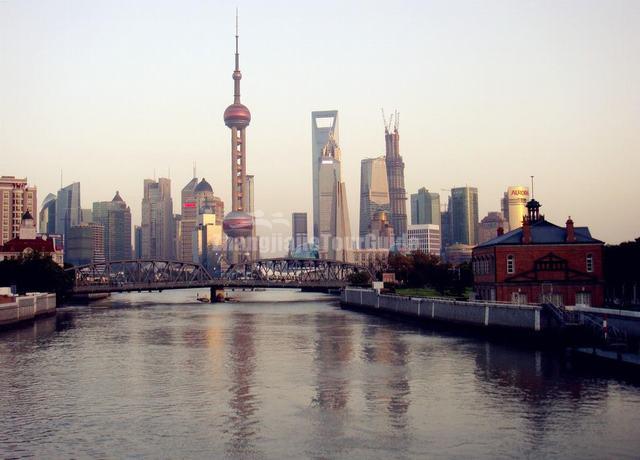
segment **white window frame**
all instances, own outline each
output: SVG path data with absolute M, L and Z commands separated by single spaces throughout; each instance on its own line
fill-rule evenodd
M 586 257 L 586 270 L 588 273 L 592 273 L 594 271 L 594 267 L 593 254 L 589 253 Z
M 507 274 L 514 274 L 515 272 L 515 256 L 513 255 L 508 255 L 507 258 L 506 270 Z

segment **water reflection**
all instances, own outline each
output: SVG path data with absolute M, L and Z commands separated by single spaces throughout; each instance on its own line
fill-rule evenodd
M 374 412 L 378 410 L 380 405 L 384 405 L 390 421 L 390 427 L 396 429 L 404 429 L 407 425 L 407 415 L 410 404 L 410 389 L 408 373 L 408 362 L 409 350 L 407 345 L 403 342 L 399 331 L 374 325 L 369 325 L 363 329 L 363 357 L 366 362 L 376 365 L 384 365 L 384 367 L 376 366 L 366 367 L 367 370 L 373 370 L 364 376 L 364 387 L 365 397 L 369 411 Z M 379 368 L 382 372 L 376 372 Z
M 256 415 L 260 402 L 254 392 L 254 380 L 256 351 L 254 342 L 256 331 L 254 314 L 235 312 L 231 316 L 231 335 L 229 343 L 229 357 L 228 362 L 231 367 L 231 380 L 229 390 L 231 394 L 229 404 L 230 414 L 226 415 L 225 430 L 230 436 L 226 449 L 228 454 L 238 454 L 257 455 L 255 440 L 259 430 L 258 419 Z
M 323 299 L 297 303 L 272 297 L 268 302 L 243 302 L 214 306 L 186 303 L 195 296 L 175 292 L 154 306 L 151 296 L 139 296 L 146 306 L 120 301 L 116 308 L 71 308 L 62 310 L 57 316 L 0 334 L 0 457 L 75 458 L 81 457 L 196 458 L 223 457 L 260 458 L 493 458 L 524 457 L 631 458 L 640 450 L 640 387 L 590 371 L 579 371 L 556 353 L 490 343 L 480 339 L 427 330 L 340 309 Z M 250 293 L 259 297 L 270 293 Z

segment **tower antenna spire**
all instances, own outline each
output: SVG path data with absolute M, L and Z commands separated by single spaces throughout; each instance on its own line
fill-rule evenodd
M 534 199 L 534 176 L 532 175 L 530 176 L 531 180 L 531 198 Z

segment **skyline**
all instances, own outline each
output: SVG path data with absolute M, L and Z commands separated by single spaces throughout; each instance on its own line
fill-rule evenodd
M 312 211 L 310 111 L 338 109 L 340 116 L 340 139 L 352 234 L 358 234 L 360 160 L 384 154 L 384 129 L 379 107 L 400 112 L 401 153 L 404 159 L 407 196 L 423 187 L 446 196 L 443 190 L 466 185 L 479 188 L 479 219 L 500 208 L 500 200 L 508 185 L 528 185 L 529 175 L 536 175 L 535 193 L 548 220 L 562 224 L 570 214 L 576 225 L 588 225 L 595 237 L 612 244 L 637 238 L 640 206 L 611 206 L 640 193 L 637 181 L 640 107 L 640 66 L 634 58 L 640 51 L 640 33 L 632 29 L 640 15 L 640 5 L 622 1 L 606 8 L 595 3 L 573 2 L 551 7 L 551 3 L 511 6 L 460 2 L 451 7 L 440 3 L 410 4 L 409 10 L 362 10 L 346 4 L 335 22 L 324 20 L 332 10 L 308 12 L 301 5 L 278 3 L 271 9 L 253 2 L 240 5 L 243 64 L 243 99 L 253 112 L 247 169 L 256 176 L 256 209 L 289 221 L 292 212 Z M 228 133 L 221 116 L 229 101 L 235 5 L 219 8 L 194 2 L 178 5 L 158 3 L 151 18 L 143 3 L 120 9 L 110 4 L 83 5 L 79 2 L 46 3 L 0 2 L 0 100 L 0 167 L 2 174 L 28 178 L 38 189 L 39 200 L 58 190 L 61 168 L 65 185 L 80 180 L 84 207 L 110 199 L 117 190 L 132 209 L 134 224 L 140 223 L 143 179 L 166 176 L 170 167 L 174 201 L 191 177 L 192 161 L 230 210 Z M 315 21 L 330 30 L 315 37 L 307 26 Z M 405 27 L 423 19 L 428 27 Z M 424 62 L 417 62 L 415 55 L 425 55 Z M 55 6 L 74 6 L 61 12 Z M 286 14 L 300 21 L 285 21 Z

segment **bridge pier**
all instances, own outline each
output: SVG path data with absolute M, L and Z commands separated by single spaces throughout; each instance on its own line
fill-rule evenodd
M 220 289 L 213 286 L 211 287 L 210 288 L 210 303 L 216 303 L 220 301 L 220 298 L 224 299 L 224 289 Z

